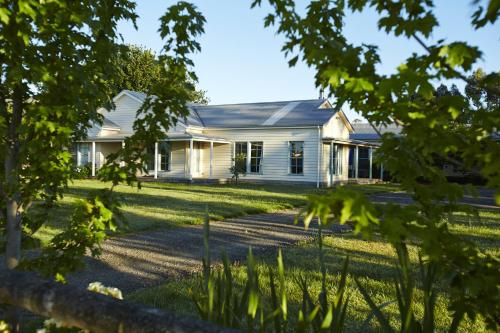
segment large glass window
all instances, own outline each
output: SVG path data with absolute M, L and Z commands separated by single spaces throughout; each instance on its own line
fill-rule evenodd
M 166 142 L 160 142 L 158 146 L 159 162 L 159 171 L 170 171 L 171 163 L 171 147 L 170 143 Z
M 303 174 L 304 154 L 304 143 L 302 142 L 294 141 L 289 143 L 289 147 L 290 169 L 290 173 L 293 174 Z
M 154 160 L 155 160 L 154 156 L 155 152 L 155 148 L 154 145 L 151 145 L 147 147 L 146 156 L 146 168 L 149 172 L 150 171 L 154 170 Z
M 262 171 L 263 146 L 263 142 L 251 142 L 250 145 L 250 172 L 253 173 L 261 173 Z
M 245 156 L 245 159 L 248 155 L 248 143 L 246 142 L 236 142 L 235 145 L 235 156 L 241 154 Z M 244 168 L 245 173 L 247 170 L 247 166 L 245 161 Z
M 331 159 L 330 168 L 333 175 L 342 175 L 343 169 L 343 147 L 344 146 L 335 144 L 332 148 L 331 155 Z
M 79 143 L 78 146 L 78 151 L 79 157 L 78 166 L 84 166 L 90 163 L 90 154 L 89 143 Z
M 359 147 L 358 150 L 359 157 L 358 160 L 358 178 L 369 178 L 370 168 L 370 148 L 366 147 Z

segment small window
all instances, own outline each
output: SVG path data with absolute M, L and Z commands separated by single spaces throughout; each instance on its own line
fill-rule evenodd
M 171 161 L 171 148 L 170 143 L 166 142 L 160 142 L 158 146 L 159 162 L 159 171 L 170 171 Z
M 245 159 L 248 155 L 248 146 L 247 142 L 236 142 L 235 145 L 235 156 L 241 154 L 245 156 Z M 246 162 L 244 166 L 244 170 L 245 172 L 247 171 L 247 167 Z
M 154 145 L 151 145 L 147 147 L 146 152 L 146 160 L 145 165 L 146 163 L 146 169 L 149 171 L 151 171 L 155 169 L 154 164 L 154 160 L 155 160 L 154 156 L 155 152 L 155 148 Z
M 289 145 L 290 168 L 290 173 L 293 174 L 303 174 L 304 151 L 304 143 L 302 142 L 290 142 Z
M 250 172 L 253 173 L 261 173 L 262 171 L 263 146 L 263 142 L 251 142 L 250 145 Z

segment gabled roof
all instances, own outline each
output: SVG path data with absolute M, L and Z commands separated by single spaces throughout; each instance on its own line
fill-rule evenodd
M 251 103 L 216 105 L 202 105 L 191 103 L 188 106 L 190 114 L 183 119 L 179 119 L 180 123 L 186 126 L 221 128 L 242 128 L 267 127 L 323 126 L 336 112 L 326 99 L 312 99 L 310 100 L 280 101 L 274 102 Z M 125 94 L 138 102 L 143 102 L 148 97 L 144 93 L 128 90 L 123 90 L 114 99 L 115 101 Z
M 105 117 L 104 116 L 103 122 L 101 128 L 105 128 L 112 129 L 120 130 L 120 126 L 115 123 L 107 118 Z
M 277 127 L 300 126 L 320 126 L 326 123 L 335 113 L 334 109 L 324 107 L 326 100 L 322 99 L 316 99 L 312 100 L 282 101 L 274 102 L 252 103 L 202 106 L 204 105 L 192 105 L 191 108 L 196 111 L 204 126 L 218 128 L 237 128 L 260 127 Z

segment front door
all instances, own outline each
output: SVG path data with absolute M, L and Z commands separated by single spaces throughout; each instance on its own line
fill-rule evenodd
M 193 147 L 192 172 L 194 177 L 198 177 L 202 175 L 201 161 L 202 159 L 202 143 L 200 142 L 193 142 Z

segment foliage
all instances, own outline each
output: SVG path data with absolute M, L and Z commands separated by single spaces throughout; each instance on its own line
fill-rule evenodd
M 5 259 L 7 268 L 34 269 L 63 281 L 64 275 L 83 266 L 82 258 L 88 250 L 93 255 L 99 255 L 99 245 L 109 232 L 115 231 L 121 216 L 113 189 L 118 183 L 134 184 L 146 146 L 164 137 L 164 133 L 181 117 L 188 115 L 187 104 L 193 95 L 196 76 L 192 69 L 191 53 L 201 50 L 195 39 L 203 32 L 204 17 L 191 4 L 181 1 L 169 7 L 161 18 L 159 33 L 165 44 L 161 55 L 156 59 L 161 79 L 151 85 L 147 92 L 150 96 L 139 111 L 134 126 L 134 135 L 126 140 L 127 147 L 111 158 L 98 175 L 99 180 L 111 181 L 111 188 L 90 193 L 88 198 L 78 203 L 65 230 L 50 240 L 37 257 L 26 256 L 20 265 L 23 232 L 32 235 L 46 223 L 71 180 L 78 176 L 72 169 L 71 153 L 65 148 L 86 137 L 87 130 L 94 124 L 102 123 L 102 115 L 96 111 L 101 107 L 112 109 L 112 88 L 108 81 L 118 70 L 116 62 L 109 61 L 123 49 L 116 42 L 118 20 L 128 20 L 136 23 L 135 3 L 128 0 L 75 1 L 0 0 L 0 143 L 2 171 L 0 175 L 0 231 L 6 236 Z M 122 167 L 118 161 L 127 162 Z
M 203 271 L 198 288 L 190 293 L 201 319 L 212 321 L 218 324 L 234 328 L 245 328 L 249 332 L 288 332 L 289 309 L 285 279 L 285 271 L 282 254 L 280 249 L 277 259 L 277 279 L 280 284 L 276 284 L 273 269 L 268 266 L 270 295 L 271 304 L 265 304 L 261 288 L 261 279 L 251 247 L 249 251 L 246 264 L 247 270 L 244 286 L 241 292 L 235 282 L 227 254 L 223 254 L 223 269 L 214 271 L 211 267 L 209 240 L 209 220 L 207 215 L 204 225 L 204 244 Z M 309 291 L 309 282 L 307 277 L 300 275 L 295 277 L 296 284 L 302 292 L 302 305 L 297 315 L 295 331 L 300 332 L 315 331 L 342 332 L 344 324 L 348 300 L 346 293 L 346 288 L 348 260 L 345 260 L 336 294 L 330 303 L 328 299 L 326 287 L 326 270 L 324 266 L 321 230 L 318 236 L 320 246 L 318 251 L 320 260 L 322 264 L 322 287 L 318 300 L 314 300 Z
M 76 179 L 85 179 L 90 177 L 91 175 L 92 169 L 91 164 L 87 164 L 83 166 L 73 166 L 73 178 Z
M 500 203 L 500 144 L 495 135 L 500 125 L 500 109 L 495 102 L 500 94 L 498 73 L 493 72 L 473 80 L 468 75 L 475 67 L 482 54 L 478 48 L 461 41 L 445 43 L 442 39 L 430 44 L 429 37 L 438 23 L 433 13 L 433 1 L 407 1 L 387 2 L 375 0 L 333 1 L 322 0 L 310 2 L 304 14 L 298 11 L 292 0 L 268 0 L 273 11 L 265 18 L 265 26 L 277 24 L 278 32 L 285 37 L 284 52 L 290 58 L 289 65 L 293 67 L 300 58 L 316 72 L 316 85 L 335 97 L 335 107 L 340 108 L 346 103 L 375 125 L 383 125 L 395 122 L 402 127 L 402 136 L 384 134 L 377 158 L 401 185 L 402 189 L 412 194 L 414 203 L 406 206 L 394 204 L 373 207 L 362 194 L 335 191 L 322 197 L 312 197 L 306 213 L 306 220 L 318 215 L 327 224 L 328 219 L 344 223 L 350 220 L 355 222 L 355 231 L 369 237 L 375 231 L 379 232 L 398 249 L 406 242 L 415 241 L 421 249 L 424 260 L 437 268 L 437 280 L 448 285 L 450 292 L 450 307 L 459 323 L 466 314 L 470 319 L 482 315 L 493 330 L 500 325 L 499 291 L 500 261 L 498 257 L 484 252 L 471 243 L 451 233 L 444 218 L 453 212 L 471 213 L 471 208 L 458 203 L 465 193 L 460 186 L 448 182 L 443 172 L 435 163 L 436 158 L 446 160 L 452 153 L 466 171 L 475 168 L 487 182 L 487 186 L 495 190 L 496 202 Z M 390 75 L 380 73 L 378 65 L 381 61 L 377 46 L 367 44 L 355 45 L 345 38 L 344 19 L 346 13 L 367 10 L 371 6 L 379 16 L 379 29 L 396 36 L 414 39 L 422 48 L 422 52 L 415 52 Z M 445 80 L 461 80 L 469 84 L 469 94 L 473 90 L 482 91 L 473 107 L 469 106 L 466 96 L 453 94 L 436 98 L 436 90 L 432 83 Z M 472 4 L 476 9 L 471 20 L 476 29 L 495 22 L 500 14 L 497 0 L 489 0 L 486 11 L 477 1 Z M 465 122 L 457 132 L 449 125 L 458 119 Z M 262 0 L 255 0 L 251 6 L 261 5 Z
M 436 268 L 434 264 L 424 265 L 420 257 L 420 267 L 423 295 L 423 307 L 424 311 L 422 323 L 417 318 L 415 297 L 416 287 L 413 280 L 410 264 L 409 254 L 407 249 L 404 245 L 397 249 L 398 263 L 397 275 L 395 280 L 396 300 L 398 305 L 399 321 L 401 325 L 399 332 L 436 332 L 435 310 L 437 294 L 435 283 L 435 276 Z M 372 310 L 372 313 L 377 319 L 384 332 L 397 332 L 391 326 L 389 321 L 380 309 L 390 303 L 388 303 L 378 306 L 360 282 L 356 280 L 357 285 L 366 301 Z M 461 318 L 456 312 L 449 331 L 456 332 Z
M 121 45 L 118 53 L 113 59 L 116 67 L 116 71 L 110 82 L 113 96 L 125 89 L 134 91 L 145 92 L 149 92 L 152 87 L 162 80 L 161 75 L 163 74 L 161 68 L 162 64 L 158 61 L 156 54 L 151 50 L 135 45 Z M 206 95 L 206 91 L 200 90 L 193 90 L 190 100 L 192 102 L 205 105 L 209 103 L 209 99 Z M 190 84 L 196 84 L 191 80 Z
M 239 178 L 246 175 L 246 155 L 244 154 L 237 154 L 232 160 L 232 165 L 229 169 L 229 170 L 232 175 L 232 179 L 237 183 L 238 183 Z

